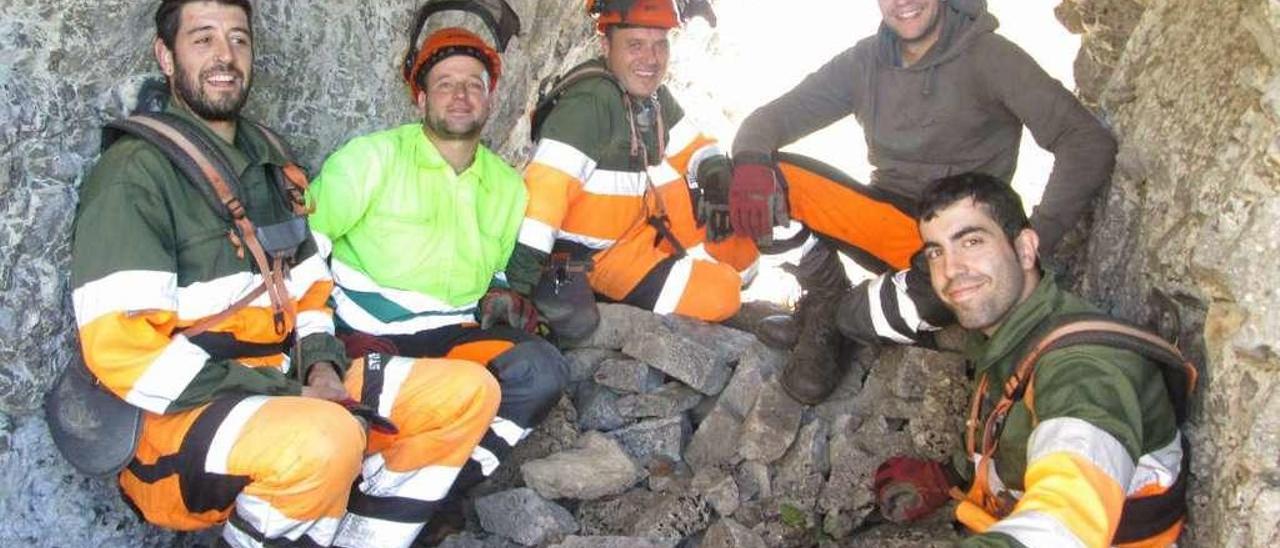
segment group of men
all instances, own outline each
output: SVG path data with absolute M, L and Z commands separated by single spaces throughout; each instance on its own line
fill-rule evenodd
M 880 31 L 832 59 L 792 90 L 748 116 L 734 142 L 732 159 L 688 119 L 665 86 L 671 31 L 684 22 L 674 0 L 588 0 L 603 55 L 581 67 L 538 123 L 536 148 L 523 176 L 479 141 L 503 75 L 501 55 L 483 39 L 462 28 L 445 28 L 410 46 L 404 77 L 422 121 L 355 138 L 330 155 L 300 202 L 282 180 L 297 169 L 269 130 L 239 116 L 252 80 L 254 37 L 250 0 L 161 0 L 153 52 L 172 92 L 165 114 L 223 157 L 236 188 L 229 215 L 211 206 L 201 186 L 150 141 L 126 135 L 107 148 L 82 187 L 73 244 L 73 297 L 85 363 L 104 388 L 144 412 L 137 448 L 118 478 L 124 498 L 150 523 L 183 531 L 225 524 L 219 541 L 232 546 L 408 546 L 451 493 L 488 476 L 557 402 L 568 378 L 565 359 L 548 340 L 532 295 L 557 255 L 587 265 L 586 281 L 598 299 L 718 322 L 736 314 L 760 253 L 755 243 L 788 216 L 817 235 L 797 268 L 804 294 L 795 317 L 763 321 L 760 336 L 778 346 L 929 342 L 928 332 L 955 322 L 982 333 L 973 357 L 998 390 L 1025 340 L 1044 320 L 1088 307 L 1057 287 L 1036 260 L 1069 230 L 1111 172 L 1116 143 L 1094 117 L 1018 48 L 1000 36 L 983 0 L 878 0 L 884 18 Z M 1110 545 L 1127 498 L 1168 491 L 1181 470 L 1182 444 L 1155 367 L 1133 353 L 1096 349 L 1041 364 L 1034 408 L 1010 416 L 998 454 L 972 458 L 980 477 L 1019 498 L 1016 506 L 959 518 L 975 532 L 971 545 Z M 859 185 L 777 149 L 851 113 L 864 128 L 874 170 L 870 186 Z M 1029 222 L 1009 185 L 1023 126 L 1056 157 L 1043 200 Z M 780 377 L 785 391 L 806 404 L 823 401 L 843 375 L 833 350 L 790 360 Z M 845 251 L 880 275 L 852 288 L 835 252 Z M 262 246 L 303 214 L 310 229 L 289 246 Z M 1157 542 L 1176 540 L 1180 519 Z

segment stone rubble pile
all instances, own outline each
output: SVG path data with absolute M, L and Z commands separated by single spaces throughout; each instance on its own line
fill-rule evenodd
M 601 325 L 591 339 L 564 351 L 570 362 L 572 385 L 558 407 L 493 478 L 473 490 L 465 504 L 468 530 L 445 538 L 443 547 L 675 547 L 732 548 L 826 546 L 945 546 L 957 539 L 946 510 L 911 528 L 882 524 L 869 489 L 876 466 L 886 458 L 900 453 L 940 459 L 959 449 L 966 394 L 963 360 L 957 354 L 902 348 L 847 352 L 852 370 L 831 399 L 816 407 L 803 406 L 786 395 L 775 380 L 788 356 L 766 347 L 745 331 L 675 316 L 660 316 L 624 305 L 602 304 Z

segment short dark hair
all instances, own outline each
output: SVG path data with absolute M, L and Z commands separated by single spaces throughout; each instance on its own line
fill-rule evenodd
M 996 177 L 981 173 L 970 172 L 940 178 L 927 185 L 919 203 L 917 221 L 922 222 L 933 219 L 941 211 L 968 197 L 981 208 L 998 224 L 1005 235 L 1012 241 L 1022 230 L 1031 227 L 1020 198 L 1010 184 Z
M 168 49 L 173 50 L 175 40 L 181 21 L 181 10 L 187 4 L 204 1 L 208 1 L 220 4 L 236 6 L 243 10 L 252 28 L 252 7 L 249 0 L 162 0 L 155 13 L 156 33 Z

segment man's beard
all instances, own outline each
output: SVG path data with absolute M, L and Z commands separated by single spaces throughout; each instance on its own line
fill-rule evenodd
M 450 128 L 446 119 L 441 116 L 434 116 L 429 113 L 424 118 L 424 123 L 434 136 L 440 139 L 448 141 L 461 140 L 472 140 L 478 138 L 483 127 L 484 120 L 478 119 L 470 123 L 466 127 L 459 129 Z
M 251 82 L 235 67 L 227 65 L 214 66 L 197 74 L 194 81 L 187 78 L 187 72 L 175 59 L 174 78 L 176 91 L 179 97 L 193 113 L 205 120 L 214 121 L 233 121 L 239 114 L 247 99 Z M 238 93 L 220 95 L 219 98 L 209 97 L 201 85 L 208 73 L 217 71 L 234 72 L 244 84 Z

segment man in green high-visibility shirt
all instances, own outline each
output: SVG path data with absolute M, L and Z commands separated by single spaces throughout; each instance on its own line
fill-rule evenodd
M 457 358 L 485 364 L 500 383 L 502 398 L 497 417 L 455 483 L 455 492 L 489 475 L 558 401 L 568 378 L 565 359 L 553 345 L 534 334 L 538 328 L 538 316 L 529 300 L 506 288 L 504 272 L 526 207 L 525 187 L 519 174 L 479 140 L 488 117 L 501 69 L 500 55 L 480 37 L 462 28 L 452 27 L 433 32 L 407 59 L 406 79 L 423 121 L 357 137 L 329 156 L 309 193 L 311 227 L 332 242 L 332 268 L 336 285 L 332 300 L 338 334 L 353 357 L 374 351 L 404 356 Z

